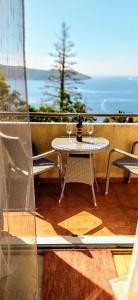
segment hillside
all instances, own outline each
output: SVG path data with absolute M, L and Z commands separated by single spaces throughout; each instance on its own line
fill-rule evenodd
M 30 80 L 41 80 L 45 81 L 46 80 L 50 77 L 54 75 L 55 76 L 57 75 L 57 71 L 54 69 L 47 70 L 43 70 L 37 69 L 27 68 L 27 79 Z M 6 74 L 8 74 L 8 78 L 11 79 L 13 75 L 14 79 L 18 80 L 23 78 L 23 73 L 24 71 L 22 67 L 20 66 L 10 66 L 10 75 L 8 71 L 8 66 L 0 64 L 0 71 L 1 71 Z M 90 79 L 90 77 L 84 74 L 79 73 L 75 71 L 73 71 L 73 76 L 74 80 L 76 78 L 81 80 L 85 80 Z

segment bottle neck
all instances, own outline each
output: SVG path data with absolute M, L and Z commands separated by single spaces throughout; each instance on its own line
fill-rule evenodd
M 77 127 L 82 127 L 82 121 L 80 117 L 80 115 L 78 118 Z
M 78 142 L 81 142 L 82 140 L 82 123 L 80 117 L 78 120 L 77 126 L 76 124 L 77 128 L 77 136 L 76 137 Z

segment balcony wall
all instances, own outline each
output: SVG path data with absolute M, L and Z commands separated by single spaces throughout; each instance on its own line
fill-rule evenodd
M 96 171 L 97 177 L 105 178 L 107 163 L 109 150 L 113 148 L 119 148 L 130 152 L 132 143 L 136 140 L 138 140 L 138 124 L 131 124 L 127 123 L 123 124 L 115 123 L 100 123 L 94 125 L 94 136 L 99 137 L 103 137 L 108 139 L 110 143 L 109 147 L 106 149 L 96 153 L 95 156 L 95 161 Z M 66 123 L 31 123 L 32 139 L 36 147 L 38 153 L 40 153 L 51 149 L 51 142 L 55 137 L 64 136 L 66 135 Z M 124 177 L 124 171 L 118 168 L 113 167 L 111 171 L 111 177 L 118 179 Z M 43 178 L 55 178 L 59 175 L 54 171 L 52 170 L 40 176 Z M 73 134 L 77 133 L 76 132 L 76 127 L 73 123 Z M 86 134 L 86 127 L 84 124 L 83 129 L 83 134 Z M 136 153 L 138 154 L 138 147 L 137 145 Z M 115 154 L 115 158 L 120 157 Z M 65 162 L 65 157 L 63 157 L 63 158 Z

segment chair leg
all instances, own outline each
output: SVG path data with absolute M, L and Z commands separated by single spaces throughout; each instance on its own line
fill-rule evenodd
M 30 198 L 30 194 L 31 182 L 32 178 L 30 173 L 29 173 L 27 185 L 26 193 L 26 197 L 25 210 L 28 211 L 30 203 L 29 204 Z
M 62 157 L 60 152 L 56 153 L 58 154 L 58 166 L 57 164 L 58 169 L 60 182 L 61 188 L 62 190 L 63 182 L 63 174 L 62 161 Z
M 128 174 L 126 178 L 126 183 L 130 183 L 131 181 L 131 172 L 128 172 Z
M 135 141 L 132 146 L 131 153 L 134 154 L 135 152 L 136 145 L 138 144 L 138 141 Z M 131 181 L 131 172 L 128 172 L 126 179 L 126 183 L 130 183 Z
M 58 168 L 59 176 L 59 177 L 61 189 L 62 191 L 63 181 L 63 177 L 60 167 Z
M 66 182 L 64 181 L 61 193 L 60 197 L 58 202 L 60 203 L 58 204 L 61 204 L 63 196 L 64 196 L 64 193 Z
M 99 191 L 99 187 L 95 173 L 94 172 L 94 177 L 97 193 Z
M 94 205 L 96 207 L 97 206 L 95 194 L 94 188 L 94 184 L 92 182 L 91 187 L 92 193 Z
M 110 173 L 111 165 L 111 153 L 110 151 L 108 162 L 107 170 L 106 181 L 105 194 L 106 196 L 108 194 L 109 186 Z

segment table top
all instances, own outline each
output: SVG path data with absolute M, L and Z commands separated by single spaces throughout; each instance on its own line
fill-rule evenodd
M 82 138 L 82 142 L 77 142 L 76 137 L 71 137 L 70 139 L 67 137 L 57 137 L 59 138 L 55 138 L 52 142 L 52 148 L 56 150 L 66 151 L 83 152 L 93 152 L 99 150 L 101 150 L 109 146 L 109 141 L 106 139 L 102 137 L 84 137 Z

